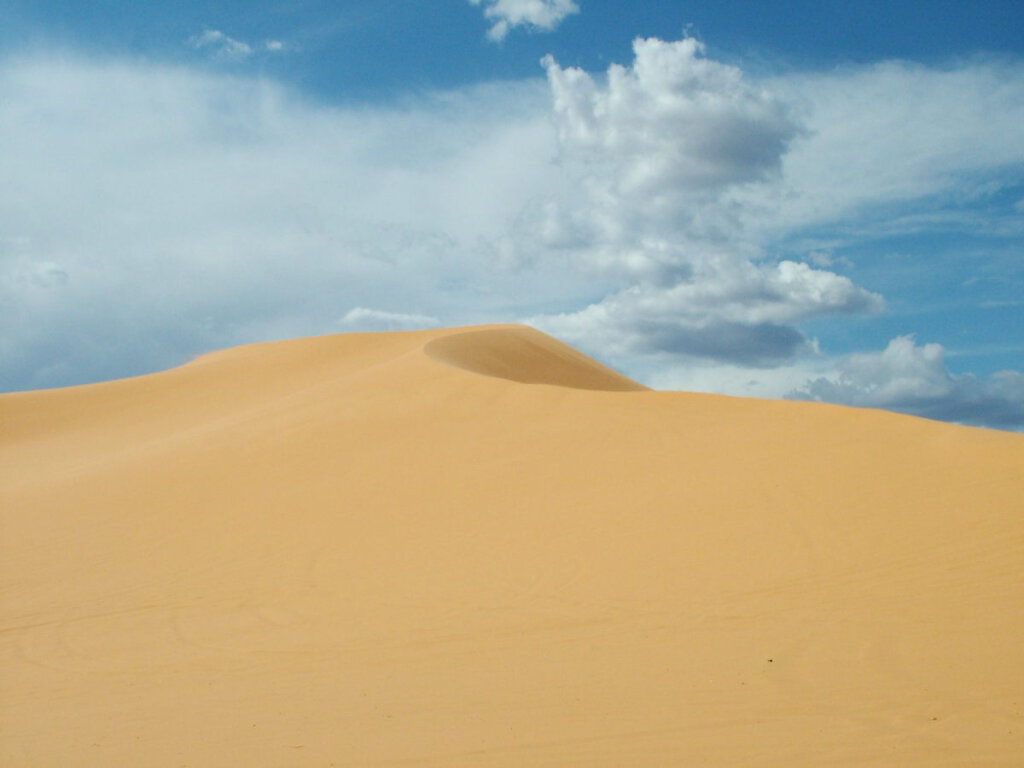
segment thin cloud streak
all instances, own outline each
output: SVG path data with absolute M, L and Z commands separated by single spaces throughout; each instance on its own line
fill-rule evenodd
M 391 331 L 421 328 L 431 328 L 440 327 L 442 323 L 438 318 L 431 316 L 385 311 L 361 307 L 356 307 L 349 311 L 339 321 L 339 325 L 357 327 L 361 330 L 371 330 Z
M 280 40 L 267 40 L 258 45 L 253 45 L 231 37 L 219 30 L 207 29 L 201 33 L 190 37 L 186 42 L 189 47 L 206 52 L 215 58 L 230 61 L 241 61 L 260 53 L 280 53 L 286 50 L 287 46 Z

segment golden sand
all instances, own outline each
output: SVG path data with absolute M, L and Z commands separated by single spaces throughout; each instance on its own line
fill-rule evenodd
M 866 410 L 647 390 L 545 335 L 516 325 L 473 329 L 333 336 L 231 349 L 167 372 L 111 383 L 1 396 L 0 504 L 0 764 L 13 767 L 484 766 L 1024 766 L 1024 437 Z

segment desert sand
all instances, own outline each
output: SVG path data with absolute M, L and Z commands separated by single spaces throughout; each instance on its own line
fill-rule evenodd
M 193 766 L 1024 766 L 1024 436 L 826 405 L 650 391 L 539 332 L 517 325 L 465 329 L 330 336 L 228 349 L 167 372 L 95 385 L 2 396 L 0 578 L 0 764 L 7 766 Z

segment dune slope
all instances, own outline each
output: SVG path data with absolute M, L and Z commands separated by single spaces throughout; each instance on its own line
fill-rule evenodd
M 819 405 L 649 391 L 537 331 L 512 325 L 469 329 L 333 336 L 227 350 L 164 373 L 105 384 L 0 396 L 0 764 L 7 766 L 1019 766 L 1024 753 L 1024 437 L 880 413 Z

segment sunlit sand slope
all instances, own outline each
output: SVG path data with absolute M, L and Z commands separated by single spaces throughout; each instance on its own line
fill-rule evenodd
M 165 373 L 98 385 L 2 396 L 0 577 L 0 764 L 7 766 L 786 766 L 1024 766 L 1024 437 L 868 411 L 647 390 L 536 331 L 500 326 L 473 329 L 325 337 L 227 350 Z

